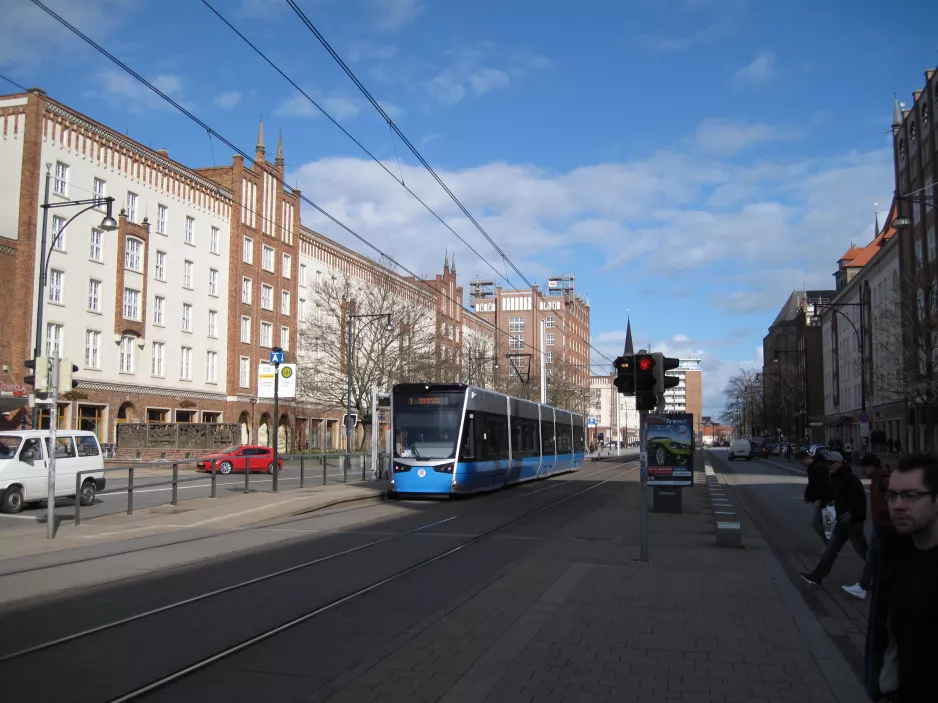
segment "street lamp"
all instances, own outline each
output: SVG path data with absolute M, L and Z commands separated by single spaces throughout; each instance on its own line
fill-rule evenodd
M 394 329 L 390 313 L 372 314 L 353 314 L 351 304 L 346 318 L 347 330 L 346 365 L 347 369 L 347 411 L 345 421 L 346 448 L 345 453 L 345 469 L 346 475 L 351 466 L 351 456 L 352 427 L 351 420 L 352 398 L 352 385 L 353 381 L 352 372 L 353 321 L 357 319 L 369 319 L 365 326 L 378 319 L 386 319 L 385 329 L 390 332 Z
M 118 223 L 112 216 L 114 197 L 84 199 L 49 203 L 51 179 L 51 163 L 47 163 L 44 192 L 44 201 L 41 207 L 43 211 L 40 250 L 39 274 L 34 355 L 34 363 L 42 354 L 44 293 L 48 268 L 52 250 L 70 223 L 82 214 L 102 204 L 106 204 L 106 213 L 99 226 L 102 231 L 114 231 L 118 229 Z M 46 253 L 46 246 L 48 223 L 48 210 L 55 208 L 77 205 L 86 206 L 66 221 L 59 229 Z M 33 429 L 38 429 L 39 406 L 34 402 L 33 409 Z M 57 408 L 53 408 L 50 422 L 57 422 Z
M 251 407 L 251 435 L 250 440 L 251 444 L 257 444 L 256 438 L 255 417 L 255 408 L 258 400 L 255 396 L 250 399 Z

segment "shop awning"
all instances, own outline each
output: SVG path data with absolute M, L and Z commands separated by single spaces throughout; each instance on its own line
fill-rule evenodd
M 29 403 L 28 397 L 8 395 L 0 395 L 0 413 L 12 412 L 24 407 L 28 407 Z

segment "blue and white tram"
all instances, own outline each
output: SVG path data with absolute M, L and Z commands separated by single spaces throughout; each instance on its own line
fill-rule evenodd
M 464 384 L 396 384 L 390 392 L 394 446 L 391 490 L 399 494 L 448 495 L 496 490 L 506 485 L 547 477 L 559 473 L 578 470 L 585 458 L 585 424 L 583 415 Z

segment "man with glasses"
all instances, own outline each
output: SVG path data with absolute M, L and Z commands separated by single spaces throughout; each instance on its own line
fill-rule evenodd
M 884 697 L 892 703 L 924 703 L 936 700 L 938 690 L 934 670 L 938 655 L 938 458 L 928 455 L 911 455 L 904 458 L 890 477 L 886 498 L 892 523 L 899 536 L 884 550 L 881 582 L 874 592 L 869 620 L 866 653 L 866 683 L 870 699 L 876 701 Z

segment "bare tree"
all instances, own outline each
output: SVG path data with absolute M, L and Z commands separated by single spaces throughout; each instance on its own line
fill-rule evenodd
M 757 372 L 749 369 L 740 369 L 739 373 L 731 377 L 724 388 L 726 403 L 720 417 L 721 421 L 737 426 L 743 436 L 751 436 L 756 425 L 761 424 L 760 420 L 762 412 L 762 395 L 763 391 L 761 383 L 756 377 Z
M 485 388 L 494 388 L 495 380 L 495 365 L 497 361 L 495 357 L 494 339 L 465 325 L 463 330 L 462 345 L 462 367 L 460 377 L 461 382 Z
M 371 388 L 387 388 L 397 382 L 434 380 L 437 374 L 435 357 L 436 331 L 432 299 L 413 291 L 388 268 L 375 269 L 365 281 L 343 273 L 323 278 L 315 290 L 307 320 L 299 325 L 299 366 L 297 395 L 303 401 L 328 411 L 342 411 L 346 409 L 348 376 L 347 354 L 349 314 L 356 316 L 351 321 L 352 342 L 351 367 L 351 407 L 360 419 L 364 430 L 361 441 L 365 441 L 371 429 Z M 391 324 L 389 328 L 386 317 L 389 313 Z

